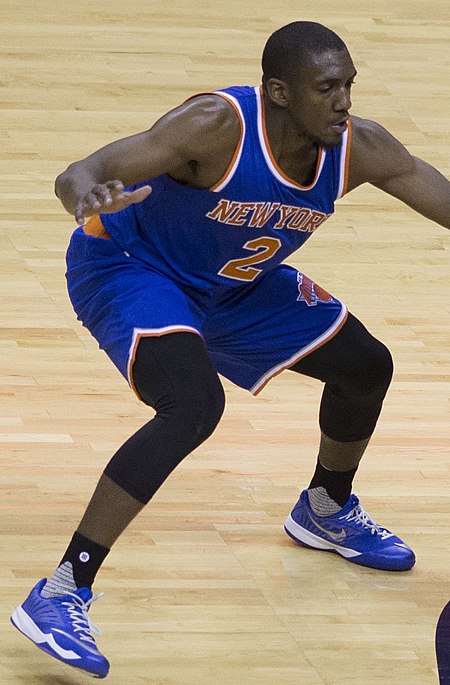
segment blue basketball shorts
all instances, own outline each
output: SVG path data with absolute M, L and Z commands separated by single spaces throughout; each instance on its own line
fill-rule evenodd
M 343 304 L 294 268 L 282 264 L 263 274 L 253 282 L 231 287 L 211 285 L 211 289 L 203 290 L 175 282 L 140 259 L 127 254 L 113 240 L 88 235 L 80 227 L 73 233 L 67 253 L 67 279 L 69 295 L 78 318 L 90 332 L 133 388 L 132 369 L 139 340 L 144 336 L 158 336 L 187 330 L 202 337 L 208 353 L 217 372 L 239 386 L 257 394 L 269 380 L 331 339 L 345 323 L 347 311 Z

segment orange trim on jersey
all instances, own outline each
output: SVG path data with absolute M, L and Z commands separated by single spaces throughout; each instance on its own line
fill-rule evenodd
M 101 219 L 100 215 L 96 214 L 89 218 L 82 228 L 84 233 L 93 237 L 107 239 L 111 239 L 104 226 Z
M 346 149 L 344 154 L 346 155 L 345 163 L 344 180 L 342 192 L 341 197 L 347 193 L 348 182 L 349 176 L 349 168 L 351 151 L 352 135 L 352 123 L 349 117 L 348 124 L 348 133 Z
M 305 354 L 301 354 L 292 361 L 291 361 L 277 370 L 265 380 L 263 384 L 254 392 L 252 393 L 255 397 L 261 392 L 268 383 L 268 382 L 281 373 L 294 365 L 299 361 L 318 349 L 331 340 L 341 329 L 347 320 L 348 316 L 348 311 L 346 311 L 344 316 L 342 320 L 339 324 L 330 334 L 325 340 L 323 340 L 315 346 L 307 351 Z
M 202 337 L 199 332 L 192 328 L 181 327 L 179 328 L 175 328 L 171 330 L 162 331 L 151 333 L 142 333 L 137 336 L 135 341 L 131 358 L 128 363 L 128 374 L 130 386 L 140 401 L 143 401 L 133 381 L 133 368 L 135 363 L 138 346 L 141 339 L 151 337 L 160 337 L 164 335 L 168 335 L 173 333 L 186 332 L 190 332 L 199 336 Z
M 223 183 L 230 174 L 234 166 L 242 144 L 244 132 L 244 126 L 240 112 L 232 100 L 230 99 L 223 93 L 211 91 L 213 92 L 201 92 L 189 97 L 185 102 L 187 102 L 195 98 L 206 95 L 215 95 L 222 98 L 231 105 L 237 114 L 240 126 L 240 135 L 239 140 L 233 154 L 233 156 L 226 170 L 220 179 L 212 186 L 207 190 L 213 191 Z
M 277 171 L 282 177 L 283 179 L 299 188 L 299 189 L 307 191 L 313 188 L 317 180 L 321 166 L 322 158 L 324 154 L 324 151 L 322 147 L 319 148 L 319 153 L 316 164 L 315 174 L 312 183 L 307 186 L 303 186 L 296 181 L 285 174 L 279 166 L 273 154 L 268 137 L 266 127 L 266 117 L 263 87 L 261 84 L 260 89 L 261 110 L 262 116 L 262 130 L 266 148 L 272 163 Z
M 228 177 L 233 169 L 237 158 L 242 146 L 244 131 L 244 126 L 240 112 L 232 100 L 226 97 L 226 95 L 216 92 L 215 95 L 217 95 L 228 102 L 232 106 L 236 113 L 238 117 L 240 126 L 240 133 L 239 140 L 237 144 L 232 158 L 226 170 L 221 179 L 208 189 L 211 191 L 213 191 L 225 182 Z

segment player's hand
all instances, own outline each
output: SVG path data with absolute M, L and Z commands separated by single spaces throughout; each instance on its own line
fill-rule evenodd
M 129 206 L 129 205 L 143 201 L 152 191 L 151 187 L 147 185 L 139 188 L 133 191 L 124 191 L 124 186 L 121 181 L 115 180 L 103 184 L 99 184 L 93 187 L 91 191 L 78 202 L 75 212 L 75 219 L 79 225 L 85 224 L 85 218 L 100 213 L 112 213 L 117 212 Z

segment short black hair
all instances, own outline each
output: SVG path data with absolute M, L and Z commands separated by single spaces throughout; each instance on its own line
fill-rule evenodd
M 264 84 L 269 78 L 277 78 L 289 82 L 308 61 L 308 57 L 313 54 L 319 54 L 328 50 L 347 50 L 345 43 L 335 32 L 319 23 L 304 21 L 296 21 L 278 29 L 269 37 L 263 51 L 262 60 L 263 80 Z

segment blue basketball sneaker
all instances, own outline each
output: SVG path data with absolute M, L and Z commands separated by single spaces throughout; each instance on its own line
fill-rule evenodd
M 96 635 L 100 634 L 99 629 L 90 620 L 87 613 L 91 604 L 101 596 L 93 597 L 91 589 L 85 588 L 78 588 L 75 593 L 69 593 L 63 596 L 50 598 L 43 598 L 40 593 L 46 582 L 45 578 L 35 586 L 26 600 L 14 612 L 11 617 L 12 624 L 42 650 L 65 663 L 80 669 L 96 677 L 103 678 L 109 673 L 109 662 L 98 650 L 92 633 Z
M 285 529 L 288 535 L 296 541 L 309 547 L 336 552 L 351 562 L 376 569 L 395 571 L 408 570 L 415 564 L 415 553 L 400 539 L 388 530 L 377 525 L 364 510 L 355 494 L 351 495 L 345 506 L 335 514 L 327 516 L 317 516 L 311 508 L 306 490 L 301 493 L 299 500 L 285 522 Z

